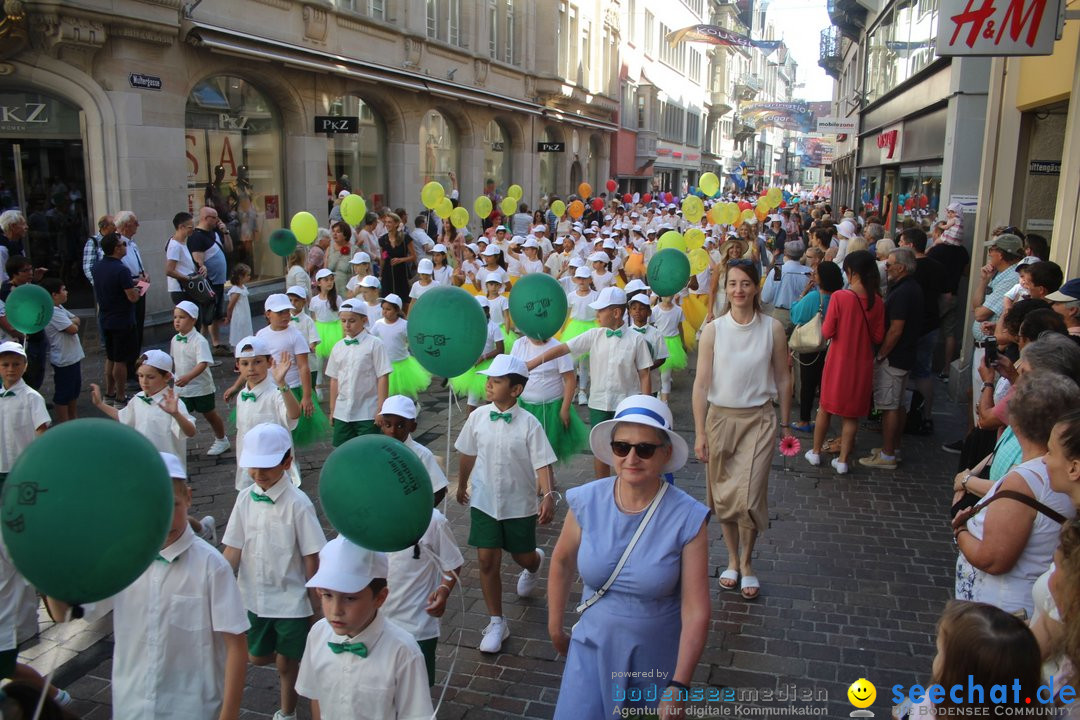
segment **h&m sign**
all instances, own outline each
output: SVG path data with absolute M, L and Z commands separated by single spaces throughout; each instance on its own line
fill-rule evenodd
M 1049 55 L 1053 53 L 1054 42 L 1061 37 L 1065 16 L 1065 0 L 941 0 L 936 46 L 938 56 L 1012 56 Z

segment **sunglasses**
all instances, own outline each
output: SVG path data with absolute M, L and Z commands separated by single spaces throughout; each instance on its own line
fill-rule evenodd
M 640 459 L 649 459 L 655 454 L 656 450 L 663 446 L 659 444 L 647 443 L 630 443 L 618 441 L 612 441 L 610 444 L 612 451 L 617 457 L 626 457 L 633 448 L 637 455 Z

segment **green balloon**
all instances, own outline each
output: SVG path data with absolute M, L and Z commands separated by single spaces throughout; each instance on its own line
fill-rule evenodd
M 32 284 L 26 284 L 14 288 L 9 295 L 5 305 L 5 311 L 9 322 L 18 331 L 25 334 L 32 334 L 43 330 L 51 320 L 54 307 L 50 293 L 40 286 Z
M 473 296 L 458 287 L 441 286 L 427 292 L 410 307 L 407 330 L 410 350 L 424 368 L 435 375 L 450 378 L 461 374 L 472 367 L 483 352 L 487 335 L 487 320 L 482 309 Z
M 522 277 L 514 284 L 509 297 L 509 311 L 515 327 L 525 335 L 536 340 L 546 341 L 552 337 L 560 330 L 566 319 L 567 311 L 567 297 L 559 282 L 551 276 L 544 273 L 531 273 Z
M 38 591 L 71 604 L 92 603 L 112 596 L 133 583 L 156 558 L 172 526 L 173 490 L 168 471 L 157 449 L 140 432 L 113 420 L 89 418 L 60 424 L 35 440 L 20 454 L 7 478 L 2 495 L 3 538 L 16 568 Z
M 297 237 L 291 230 L 284 228 L 279 228 L 271 233 L 269 240 L 269 246 L 272 252 L 277 255 L 283 257 L 288 257 L 295 249 L 298 243 Z
M 323 509 L 332 526 L 353 543 L 376 552 L 395 552 L 415 545 L 427 530 L 433 510 L 433 490 L 429 475 L 416 454 L 396 439 L 382 435 L 368 435 L 351 439 L 334 450 L 325 460 L 319 479 L 319 494 Z
M 686 254 L 674 248 L 669 248 L 658 251 L 648 264 L 647 276 L 651 290 L 659 296 L 669 296 L 680 292 L 686 285 L 690 276 L 690 262 Z

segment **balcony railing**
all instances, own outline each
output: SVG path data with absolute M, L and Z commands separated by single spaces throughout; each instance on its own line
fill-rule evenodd
M 843 62 L 840 31 L 835 27 L 828 27 L 820 31 L 819 64 L 829 76 L 838 79 L 842 70 Z
M 839 29 L 841 35 L 855 41 L 859 41 L 860 31 L 865 27 L 867 14 L 866 8 L 860 5 L 854 0 L 827 0 L 827 12 L 833 25 Z

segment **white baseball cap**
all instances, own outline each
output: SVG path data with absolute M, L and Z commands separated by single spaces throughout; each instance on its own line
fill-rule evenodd
M 516 374 L 528 378 L 529 372 L 524 362 L 519 358 L 505 354 L 500 354 L 495 357 L 490 366 L 486 369 L 477 371 L 477 374 L 493 377 L 501 377 L 512 374 Z
M 431 253 L 440 252 L 446 254 L 447 250 L 445 245 L 441 243 L 436 243 L 432 248 Z
M 411 398 L 403 395 L 393 395 L 385 399 L 381 409 L 380 414 L 385 415 L 394 415 L 408 419 L 416 419 L 417 415 L 417 409 L 415 401 Z
M 614 241 L 609 239 L 604 241 L 602 246 L 604 250 L 608 249 L 616 249 L 616 245 Z
M 371 275 L 367 275 L 359 280 L 359 286 L 366 288 L 379 288 L 381 285 L 379 279 L 375 276 Z
M 346 197 L 351 194 L 348 190 L 341 190 L 338 194 L 338 198 L 342 198 Z
M 429 258 L 424 258 L 419 261 L 417 268 L 418 274 L 425 274 L 429 275 L 433 274 L 434 270 L 433 262 Z
M 142 364 L 148 365 L 164 372 L 172 373 L 174 368 L 173 359 L 168 353 L 158 349 L 149 349 L 144 352 Z
M 623 291 L 628 295 L 631 293 L 641 291 L 646 291 L 650 288 L 641 280 L 636 278 L 626 284 Z
M 578 255 L 574 254 L 570 259 L 568 263 L 570 267 L 577 268 L 581 268 L 585 267 L 585 260 Z
M 264 302 L 264 310 L 268 312 L 279 312 L 287 310 L 292 310 L 292 304 L 287 295 L 282 293 L 275 293 L 268 296 Z
M 318 270 L 315 276 L 315 280 L 318 281 L 326 277 L 332 277 L 334 273 L 328 269 L 324 268 L 319 270 Z
M 470 243 L 465 246 L 475 254 L 473 255 L 478 255 L 480 252 L 479 247 L 477 243 Z
M 668 437 L 672 448 L 671 457 L 661 472 L 674 472 L 682 468 L 688 459 L 689 453 L 686 441 L 672 429 L 672 414 L 667 405 L 656 398 L 646 395 L 631 395 L 618 404 L 614 418 L 597 424 L 590 432 L 590 447 L 595 457 L 610 466 L 615 464 L 611 447 L 612 435 L 616 426 L 622 423 L 631 423 L 644 425 L 662 430 Z
M 341 303 L 338 310 L 339 315 L 346 312 L 355 314 L 363 317 L 366 321 L 367 317 L 367 312 L 364 306 L 359 302 L 354 299 L 350 299 Z
M 514 235 L 510 238 L 509 243 L 511 245 L 520 245 L 525 242 L 526 238 L 522 236 Z
M 495 256 L 501 254 L 501 251 L 498 246 L 493 244 L 489 244 L 482 253 L 482 255 L 487 256 Z
M 371 262 L 371 259 L 368 253 L 361 251 L 354 254 L 350 261 L 350 264 L 357 265 Z
M 15 353 L 25 358 L 26 354 L 25 350 L 20 343 L 13 341 L 7 341 L 0 344 L 0 354 L 9 353 Z
M 588 279 L 592 277 L 592 273 L 588 268 L 584 267 L 578 267 L 575 271 L 574 278 Z
M 199 310 L 196 304 L 187 300 L 177 303 L 176 308 L 182 311 L 190 317 L 197 320 L 199 316 Z
M 276 423 L 261 423 L 250 429 L 244 436 L 244 446 L 237 464 L 242 468 L 272 468 L 281 464 L 287 452 L 292 451 L 292 437 L 288 430 Z
M 290 286 L 286 291 L 286 295 L 294 295 L 300 298 L 305 299 L 307 298 L 307 289 L 300 285 Z M 290 306 L 291 308 L 291 301 Z
M 389 573 L 388 559 L 386 554 L 369 550 L 354 544 L 341 535 L 325 544 L 319 554 L 319 569 L 305 585 L 309 588 L 318 588 L 348 594 L 358 593 L 366 588 L 376 579 L 385 579 Z
M 611 261 L 607 254 L 601 251 L 592 253 L 588 257 L 588 262 L 602 262 L 607 263 Z
M 538 249 L 540 246 L 535 238 L 529 238 L 523 243 L 522 248 L 531 248 Z
M 508 228 L 504 225 L 498 225 L 496 229 L 495 233 L 502 232 L 508 232 Z
M 532 228 L 531 231 L 532 233 L 543 232 L 547 232 L 547 227 L 543 223 Z
M 625 306 L 627 303 L 626 293 L 620 288 L 614 286 L 610 286 L 603 289 L 600 293 L 596 301 L 589 303 L 589 307 L 595 310 L 601 310 L 608 307 L 615 306 Z
M 236 346 L 234 353 L 235 358 L 251 358 L 270 355 L 271 353 L 266 344 L 258 337 L 251 335 L 243 338 Z
M 170 478 L 174 478 L 187 480 L 188 476 L 183 464 L 177 456 L 171 453 L 165 452 L 159 452 L 160 456 L 166 467 L 169 473 Z
M 392 293 L 382 298 L 382 302 L 389 303 L 394 305 L 401 309 L 403 305 L 401 297 L 394 293 Z
M 596 229 L 594 227 L 590 226 L 590 227 L 584 229 L 584 234 L 588 235 L 596 233 Z
M 484 283 L 497 283 L 504 284 L 508 282 L 509 277 L 506 271 L 500 268 L 496 270 L 488 272 Z

